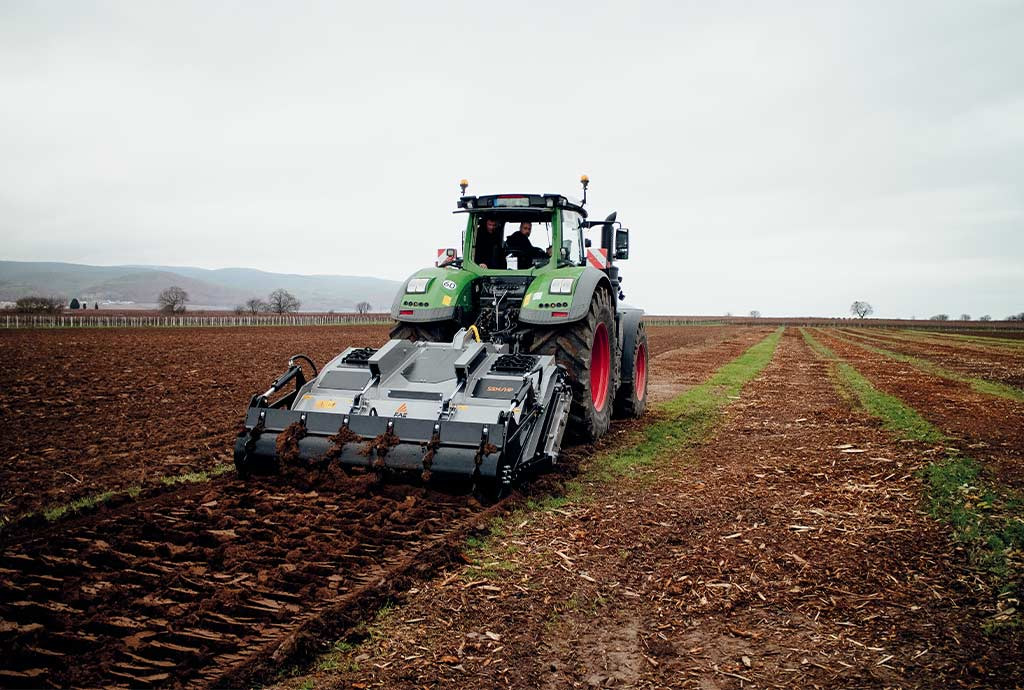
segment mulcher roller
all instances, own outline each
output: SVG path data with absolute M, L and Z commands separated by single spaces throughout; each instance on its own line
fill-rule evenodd
M 239 475 L 276 472 L 285 464 L 324 469 L 334 463 L 346 468 L 358 467 L 415 472 L 424 478 L 466 478 L 486 489 L 500 493 L 531 467 L 557 461 L 571 402 L 571 391 L 564 373 L 551 356 L 512 354 L 507 345 L 479 342 L 460 330 L 449 344 L 392 339 L 379 349 L 348 348 L 307 381 L 301 362 L 313 363 L 301 354 L 293 357 L 286 372 L 263 394 L 253 396 L 233 453 Z M 293 382 L 295 389 L 272 402 L 270 398 Z

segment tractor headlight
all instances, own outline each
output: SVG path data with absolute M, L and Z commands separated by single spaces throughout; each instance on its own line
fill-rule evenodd
M 408 281 L 406 287 L 406 293 L 425 293 L 432 278 L 413 278 Z
M 572 278 L 556 278 L 551 281 L 549 292 L 552 294 L 572 294 L 574 279 Z

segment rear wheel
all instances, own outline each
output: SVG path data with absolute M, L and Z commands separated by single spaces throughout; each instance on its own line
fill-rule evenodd
M 642 321 L 638 321 L 633 334 L 624 334 L 623 362 L 622 381 L 619 387 L 614 409 L 616 418 L 641 417 L 646 409 L 647 399 L 647 376 L 649 359 L 646 329 Z
M 610 295 L 604 290 L 596 290 L 587 316 L 577 322 L 549 330 L 539 330 L 535 332 L 531 349 L 533 353 L 553 355 L 558 363 L 566 369 L 573 392 L 573 396 L 567 433 L 576 441 L 591 442 L 603 435 L 609 427 L 619 378 L 619 367 L 615 337 L 615 316 Z
M 401 339 L 415 341 L 438 342 L 450 342 L 456 331 L 454 323 L 446 321 L 441 322 L 417 323 L 397 322 L 390 331 L 390 339 Z

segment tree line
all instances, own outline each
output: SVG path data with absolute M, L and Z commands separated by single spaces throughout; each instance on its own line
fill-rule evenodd
M 282 287 L 271 292 L 266 299 L 255 297 L 248 300 L 245 305 L 237 305 L 234 310 L 238 315 L 249 311 L 254 314 L 261 313 L 287 314 L 297 312 L 301 305 L 301 301 Z M 159 310 L 163 313 L 177 314 L 185 312 L 190 299 L 187 291 L 178 286 L 172 286 L 165 289 L 158 295 L 157 302 Z
M 873 308 L 871 304 L 865 301 L 858 301 L 853 302 L 850 308 L 850 313 L 859 318 L 865 318 L 873 313 Z M 940 313 L 932 316 L 927 320 L 938 321 L 947 321 L 951 320 L 950 314 Z M 1024 312 L 1007 316 L 1005 320 L 1012 322 L 1019 322 L 1024 321 Z M 959 317 L 958 321 L 972 321 L 972 315 L 963 312 Z M 981 322 L 989 322 L 993 320 L 991 315 L 985 314 L 976 319 Z M 917 317 L 911 317 L 913 320 Z
M 241 305 L 236 305 L 233 311 L 237 315 L 266 313 L 279 314 L 288 314 L 298 312 L 301 306 L 301 301 L 282 287 L 271 292 L 266 299 L 258 297 L 251 298 Z M 160 293 L 157 300 L 160 311 L 164 313 L 184 313 L 189 299 L 188 292 L 177 286 L 171 286 Z M 370 303 L 364 301 L 357 303 L 356 308 L 359 314 L 369 313 L 371 307 Z

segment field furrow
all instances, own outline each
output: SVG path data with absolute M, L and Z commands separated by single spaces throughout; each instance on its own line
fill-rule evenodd
M 472 498 L 421 487 L 387 483 L 370 474 L 348 477 L 337 471 L 315 480 L 298 474 L 241 481 L 231 472 L 223 476 L 111 502 L 51 524 L 22 524 L 3 532 L 0 560 L 0 686 L 222 686 L 257 682 L 277 674 L 282 663 L 303 659 L 312 650 L 312 636 L 342 635 L 368 618 L 376 608 L 456 557 L 467 536 L 520 498 L 485 509 Z M 737 342 L 749 342 L 755 329 L 735 329 L 739 333 L 687 349 L 692 357 L 673 361 L 671 372 L 661 363 L 651 365 L 652 383 L 678 374 L 698 383 L 731 358 Z M 628 441 L 639 422 L 620 422 L 605 439 L 604 446 Z M 562 472 L 569 472 L 592 447 L 566 448 Z M 557 489 L 559 477 L 541 478 L 529 490 L 542 497 Z M 218 350 L 224 343 L 216 333 L 209 345 Z M 236 403 L 222 413 L 226 419 L 241 408 Z M 321 345 L 335 352 L 348 343 Z M 110 486 L 120 475 L 111 473 Z
M 1024 487 L 1024 402 L 993 396 L 974 390 L 969 383 L 947 379 L 925 372 L 909 364 L 891 359 L 837 337 L 828 329 L 814 329 L 814 336 L 838 355 L 849 362 L 879 389 L 899 398 L 946 434 L 964 441 L 972 451 L 1001 482 L 1017 487 Z
M 679 336 L 671 337 L 667 334 L 652 334 L 652 343 L 661 339 L 670 341 L 672 347 L 666 348 L 660 345 L 657 355 L 652 347 L 652 366 L 661 373 L 648 384 L 652 402 L 666 401 L 707 379 L 718 367 L 739 355 L 773 331 L 771 327 L 747 327 L 725 331 L 712 337 L 706 337 L 691 343 L 682 342 Z M 708 327 L 694 327 L 686 332 L 699 331 Z
M 943 528 L 920 510 L 926 489 L 916 472 L 927 464 L 930 447 L 903 443 L 866 415 L 851 409 L 823 361 L 810 352 L 795 329 L 788 330 L 769 366 L 725 410 L 725 421 L 695 448 L 689 443 L 656 457 L 619 481 L 594 485 L 575 501 L 513 517 L 476 555 L 477 568 L 461 566 L 425 585 L 398 610 L 371 625 L 367 637 L 349 641 L 324 658 L 321 671 L 282 683 L 284 688 L 328 687 L 873 687 L 1013 684 L 1020 636 L 986 637 L 980 628 L 991 611 L 978 602 L 992 594 L 959 557 Z
M 875 347 L 923 359 L 960 376 L 993 382 L 1018 389 L 1024 398 L 1024 351 L 1007 352 L 986 348 L 975 348 L 959 341 L 941 341 L 908 339 L 889 335 L 885 332 L 877 332 L 866 329 L 842 329 L 834 332 L 840 336 Z

